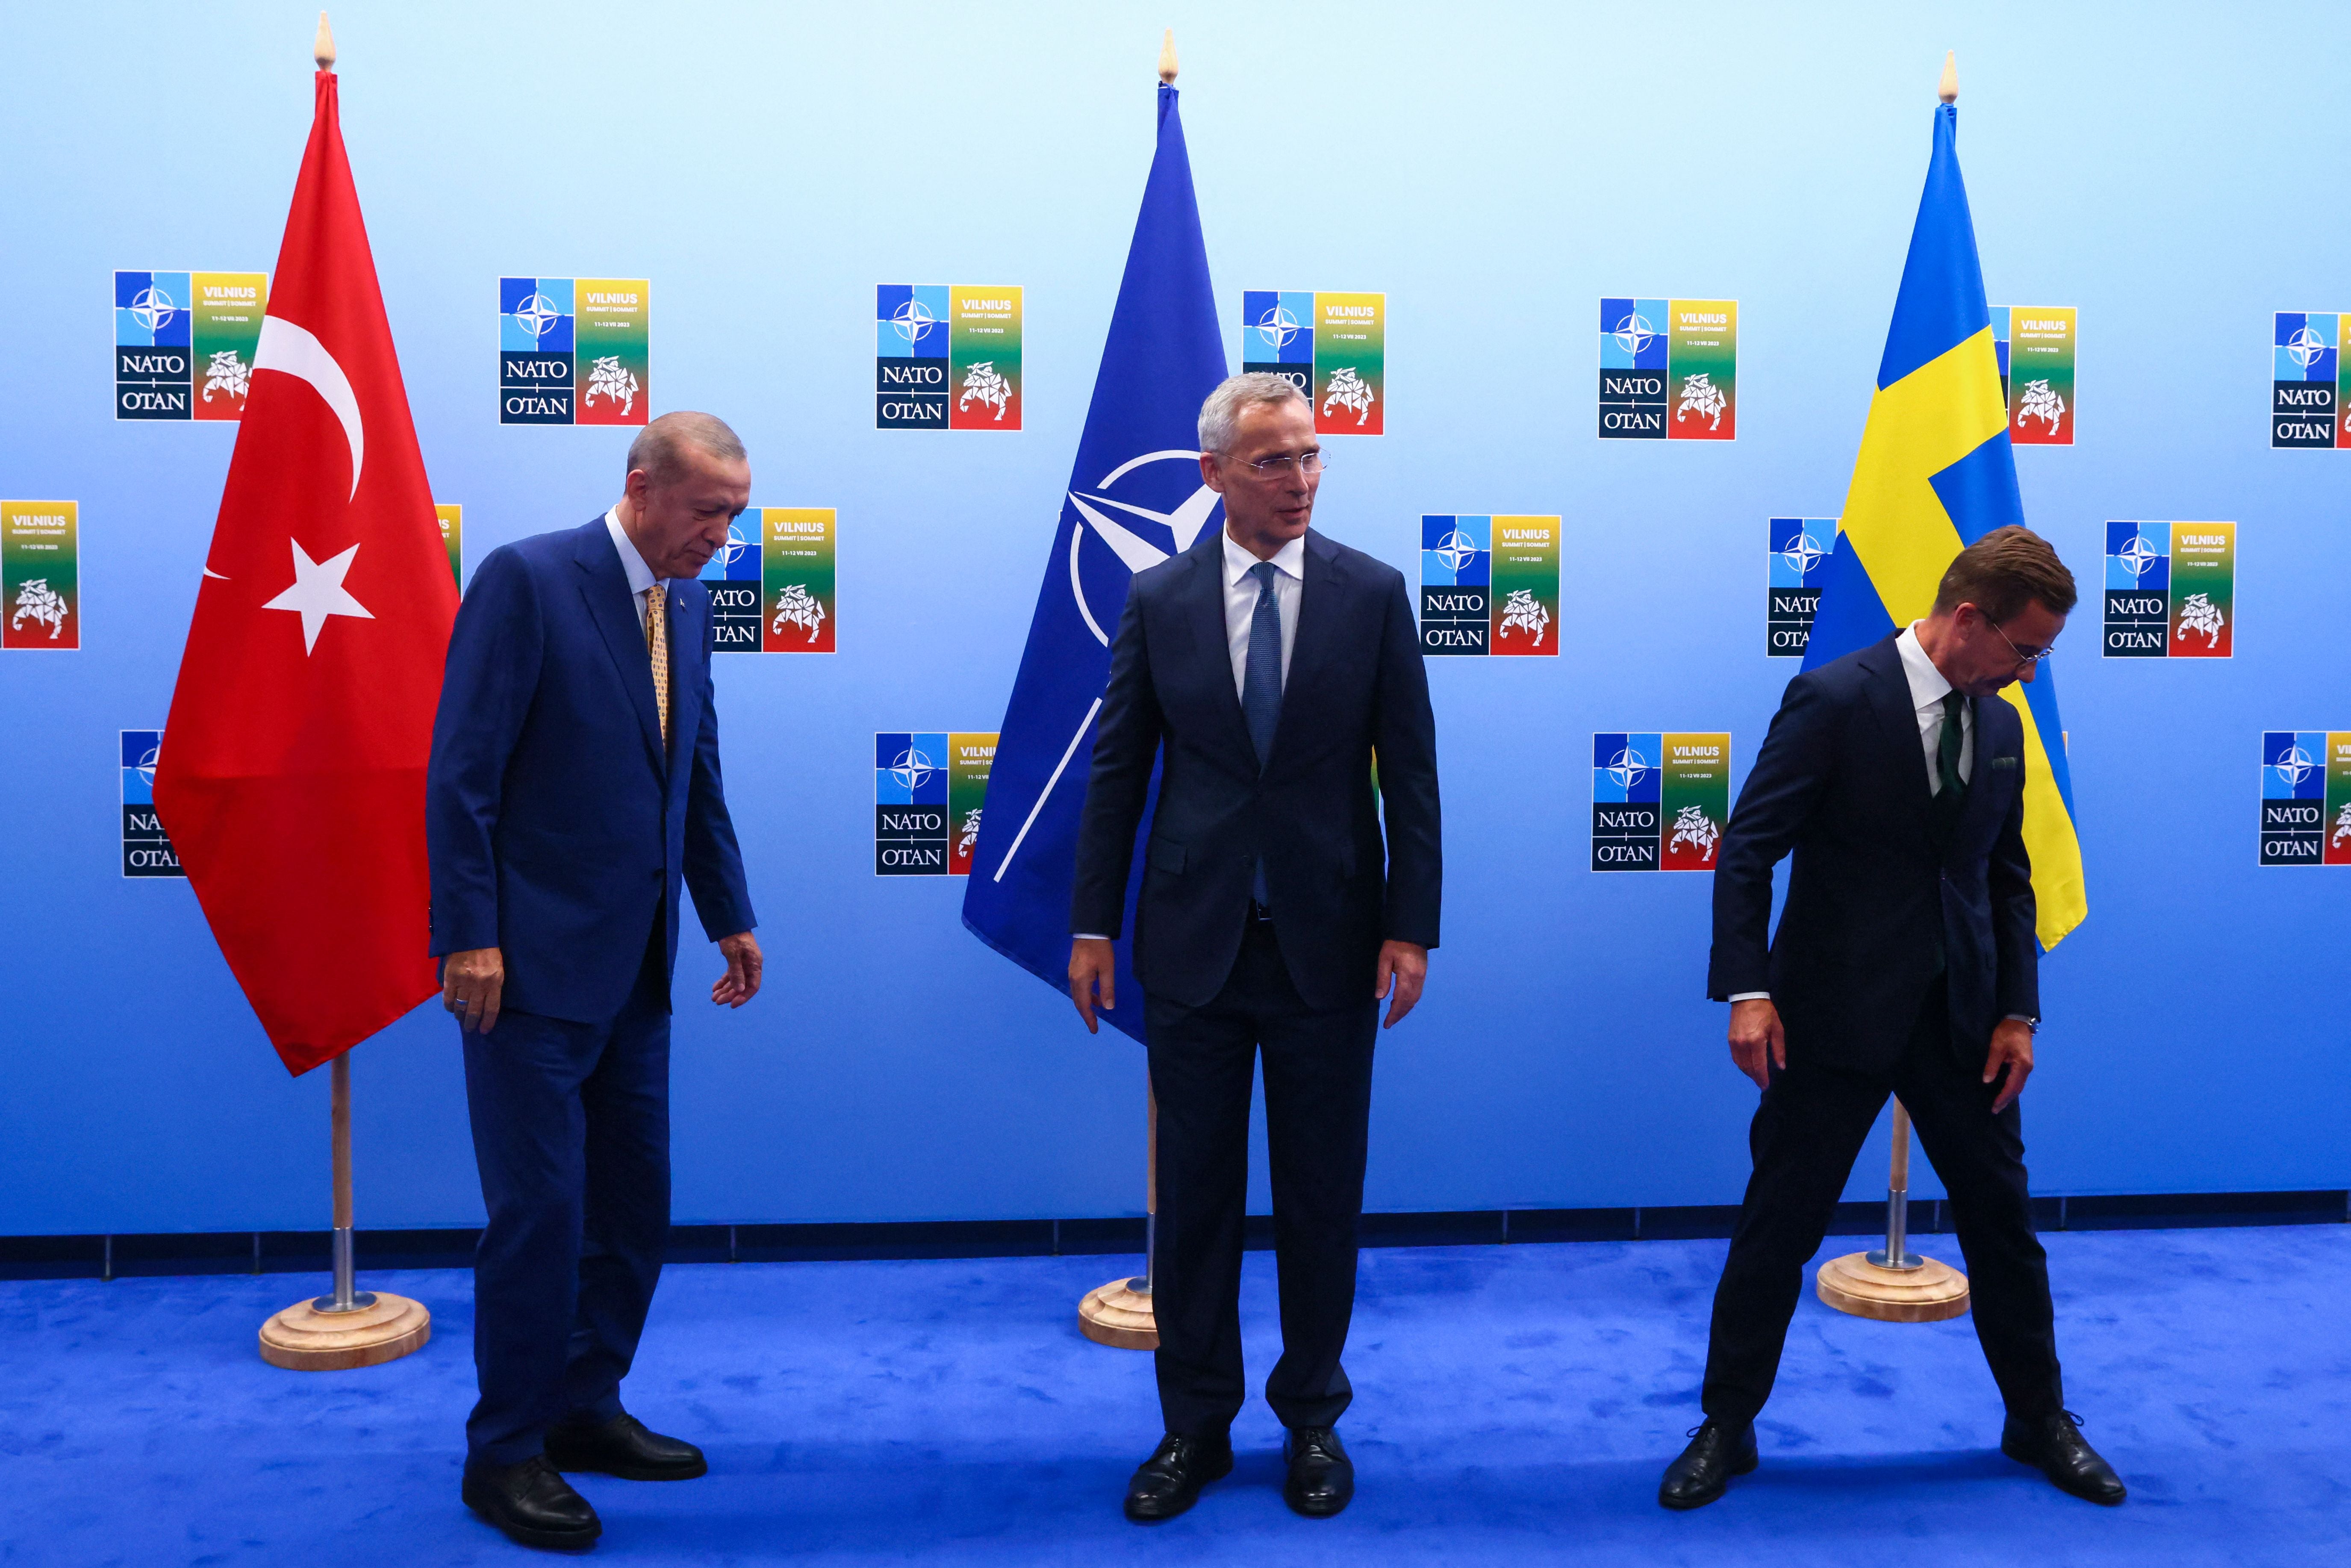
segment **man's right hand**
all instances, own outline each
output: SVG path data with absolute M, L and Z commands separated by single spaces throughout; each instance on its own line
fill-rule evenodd
M 452 953 L 444 959 L 443 978 L 444 1008 L 459 1018 L 462 1030 L 486 1035 L 492 1030 L 499 1014 L 504 976 L 502 953 L 497 947 Z
M 1094 937 L 1073 937 L 1069 973 L 1071 996 L 1090 1033 L 1098 1033 L 1097 1008 L 1104 1009 L 1115 1007 L 1114 984 L 1115 961 L 1114 946 L 1111 940 Z
M 1774 1003 L 1768 998 L 1751 998 L 1732 1003 L 1729 1030 L 1729 1049 L 1736 1065 L 1761 1089 L 1769 1089 L 1771 1067 L 1786 1068 L 1784 1030 Z

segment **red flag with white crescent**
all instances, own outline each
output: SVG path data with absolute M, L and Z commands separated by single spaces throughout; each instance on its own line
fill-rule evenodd
M 339 126 L 338 77 L 316 74 L 314 121 L 298 179 L 240 424 L 153 781 L 155 805 L 230 967 L 289 1071 L 300 1074 L 373 1034 L 437 990 L 435 964 L 428 956 L 429 881 L 423 823 L 424 772 L 456 598 Z

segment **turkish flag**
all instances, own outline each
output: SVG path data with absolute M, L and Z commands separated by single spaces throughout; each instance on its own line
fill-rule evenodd
M 444 547 L 339 126 L 338 78 L 317 73 L 314 120 L 294 194 L 231 462 L 153 780 L 155 805 L 227 961 L 285 1063 L 298 1075 L 336 1056 L 434 994 L 423 806 L 429 740 L 458 594 Z

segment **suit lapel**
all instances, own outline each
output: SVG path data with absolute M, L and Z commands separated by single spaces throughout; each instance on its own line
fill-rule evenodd
M 1223 528 L 1207 531 L 1187 554 L 1192 577 L 1184 588 L 1185 619 L 1202 653 L 1202 666 L 1210 689 L 1207 696 L 1217 735 L 1252 767 L 1258 762 L 1232 673 L 1227 629 L 1223 577 Z
M 1892 749 L 1897 777 L 1907 781 L 1901 792 L 1917 815 L 1923 831 L 1932 792 L 1909 685 L 1895 638 L 1887 638 L 1869 650 L 1862 664 L 1867 674 L 1865 692 Z
M 1973 747 L 1967 800 L 1963 806 L 1960 829 L 1953 837 L 1972 841 L 1980 818 L 1997 809 L 2005 810 L 2005 798 L 2000 787 L 2005 769 L 1995 770 L 1991 765 L 1994 757 L 2020 755 L 2021 745 L 2011 746 L 2001 715 L 2013 712 L 2002 697 L 1970 699 L 1973 720 Z M 2021 744 L 2021 724 L 2016 737 Z
M 597 626 L 635 708 L 650 760 L 661 775 L 666 777 L 649 654 L 621 562 L 601 518 L 580 530 L 575 559 L 582 573 L 580 591 L 591 619 Z
M 1309 722 L 1316 681 L 1323 670 L 1338 635 L 1342 607 L 1337 601 L 1347 579 L 1329 541 L 1310 529 L 1306 536 L 1299 613 L 1273 752 L 1277 758 L 1297 744 L 1284 745 L 1297 726 Z

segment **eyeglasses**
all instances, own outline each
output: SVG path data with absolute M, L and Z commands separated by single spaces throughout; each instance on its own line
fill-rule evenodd
M 1270 479 L 1283 476 L 1294 466 L 1302 476 L 1311 477 L 1317 476 L 1328 466 L 1328 460 L 1319 448 L 1293 455 L 1279 455 L 1244 462 L 1240 465 L 1249 468 L 1261 477 Z
M 2001 623 L 1987 617 L 1986 622 L 2002 639 L 2016 656 L 2016 668 L 2019 674 L 2034 669 L 2040 663 L 2051 658 L 2053 648 L 2045 648 L 2029 653 L 2016 645 L 2001 628 Z

